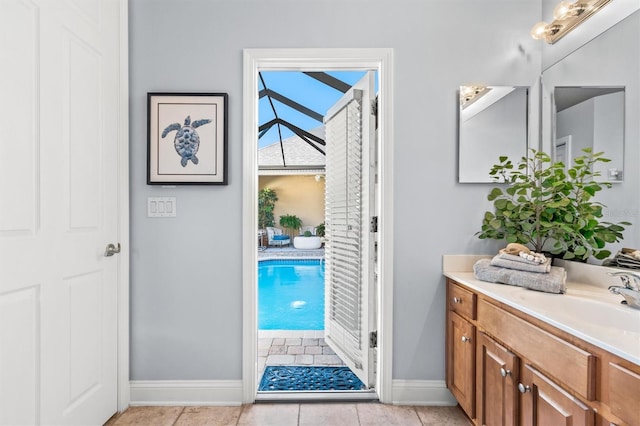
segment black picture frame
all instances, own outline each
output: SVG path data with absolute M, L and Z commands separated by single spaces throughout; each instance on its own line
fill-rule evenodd
M 147 96 L 147 185 L 228 185 L 228 154 L 227 150 L 228 93 L 183 93 L 149 92 Z

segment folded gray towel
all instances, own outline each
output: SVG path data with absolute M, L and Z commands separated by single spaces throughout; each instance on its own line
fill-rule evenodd
M 536 272 L 531 272 L 504 268 L 496 266 L 491 266 L 491 259 L 482 259 L 474 264 L 473 269 L 475 277 L 480 280 L 523 287 L 534 290 L 552 293 L 566 293 L 566 272 L 564 268 L 552 266 L 549 273 L 543 274 Z
M 543 263 L 536 263 L 523 258 L 519 256 L 503 253 L 498 253 L 491 261 L 491 265 L 494 266 L 524 271 L 540 273 L 546 273 L 550 272 L 551 266 L 551 258 L 549 258 Z

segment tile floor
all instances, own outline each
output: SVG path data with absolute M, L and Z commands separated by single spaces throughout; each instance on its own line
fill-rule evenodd
M 468 426 L 472 424 L 458 407 L 393 406 L 376 403 L 277 403 L 269 404 L 259 403 L 248 405 L 229 407 L 132 407 L 109 421 L 106 426 L 140 425 L 147 426 L 214 426 L 230 425 L 259 426 L 308 426 L 312 425 L 325 426 L 359 426 L 380 425 L 391 426 L 395 425 L 408 426 Z

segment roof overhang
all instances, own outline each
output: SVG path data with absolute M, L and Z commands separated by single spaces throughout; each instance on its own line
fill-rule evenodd
M 260 167 L 258 170 L 258 176 L 275 176 L 284 175 L 288 176 L 295 175 L 324 175 L 325 171 L 324 167 L 310 168 L 287 168 L 287 169 L 272 167 Z

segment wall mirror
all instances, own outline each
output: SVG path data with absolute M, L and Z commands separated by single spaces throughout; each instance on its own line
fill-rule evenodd
M 613 252 L 623 247 L 640 248 L 640 199 L 637 194 L 640 189 L 640 169 L 636 166 L 640 155 L 640 67 L 640 11 L 636 11 L 543 71 L 541 82 L 541 149 L 552 154 L 557 145 L 556 155 L 561 157 L 570 155 L 556 140 L 565 136 L 563 128 L 563 104 L 569 97 L 580 96 L 588 97 L 602 91 L 602 97 L 621 98 L 624 108 L 617 106 L 606 112 L 609 118 L 599 115 L 594 107 L 594 114 L 600 122 L 609 121 L 618 123 L 617 127 L 610 126 L 605 135 L 594 147 L 613 161 L 602 165 L 600 181 L 613 183 L 612 187 L 597 194 L 597 201 L 605 205 L 604 219 L 613 222 L 629 221 L 634 225 L 624 230 L 624 241 L 607 247 Z M 577 132 L 592 126 L 583 112 L 581 119 L 583 125 L 572 131 L 570 153 L 573 158 L 580 154 Z M 621 109 L 621 114 L 612 114 Z M 593 99 L 598 99 L 601 95 L 596 95 Z
M 542 149 L 552 154 L 555 160 L 569 161 L 582 153 L 581 148 L 591 147 L 596 151 L 603 151 L 605 157 L 611 159 L 611 163 L 599 164 L 600 180 L 614 183 L 634 179 L 624 168 L 626 155 L 634 155 L 640 138 L 638 120 L 630 118 L 638 116 L 638 104 L 640 100 L 640 11 L 637 11 L 545 70 L 542 74 L 543 100 L 542 109 Z
M 490 169 L 498 162 L 500 156 L 507 156 L 512 159 L 518 160 L 522 157 L 527 155 L 528 137 L 528 87 L 500 86 L 477 86 L 461 86 L 459 92 L 458 137 L 458 177 L 460 183 L 487 183 L 494 182 L 489 174 Z

